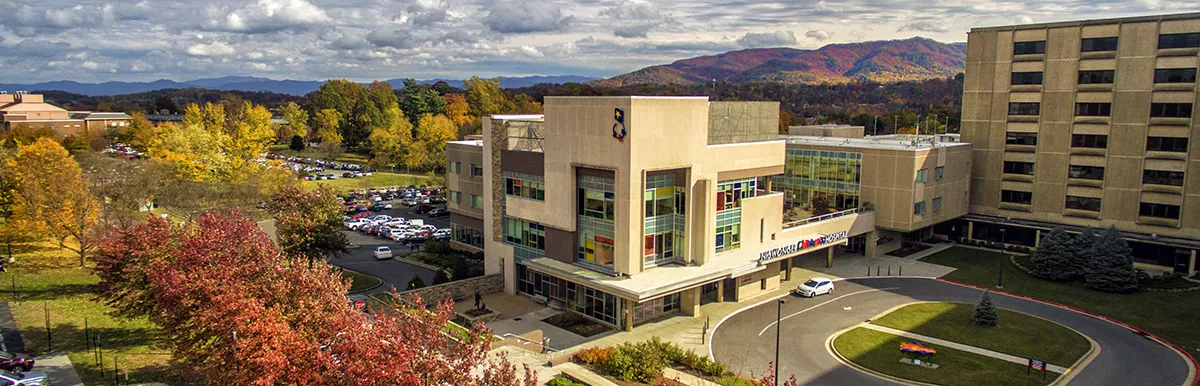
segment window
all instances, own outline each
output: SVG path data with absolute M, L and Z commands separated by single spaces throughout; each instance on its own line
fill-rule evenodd
M 767 279 L 765 278 L 760 280 L 760 290 L 766 290 L 767 288 Z
M 1183 186 L 1184 178 L 1184 172 L 1157 170 L 1144 170 L 1143 175 L 1143 184 L 1163 185 L 1172 186 Z
M 1040 114 L 1040 102 L 1009 102 L 1009 115 L 1032 116 L 1036 116 Z
M 1085 179 L 1090 180 L 1104 180 L 1104 167 L 1088 166 L 1070 165 L 1068 174 L 1069 178 Z
M 481 249 L 483 248 L 483 235 L 481 230 L 452 222 L 451 225 L 451 236 L 452 240 Z
M 577 254 L 576 263 L 583 266 L 594 268 L 608 272 L 613 270 L 615 255 L 614 241 L 615 235 L 615 207 L 614 178 L 580 174 L 576 178 L 577 194 L 576 198 L 577 208 Z
M 1104 116 L 1106 117 L 1111 115 L 1111 103 L 1076 103 L 1076 116 Z
M 542 176 L 530 175 L 529 174 L 505 172 L 505 191 L 507 195 L 522 197 L 541 201 L 545 200 L 544 180 Z
M 726 251 L 740 248 L 740 224 L 736 224 L 727 226 L 717 227 L 716 234 L 716 252 L 720 253 Z
M 483 175 L 483 168 L 475 164 L 470 164 L 470 175 L 473 177 L 478 177 Z
M 1103 149 L 1107 147 L 1107 135 L 1077 134 L 1073 134 L 1071 147 L 1084 148 L 1098 148 Z
M 937 181 L 941 180 L 944 176 L 944 167 L 942 166 L 938 166 L 934 168 L 934 180 Z
M 936 213 L 937 212 L 938 212 L 942 209 L 943 205 L 943 201 L 942 197 L 937 197 L 932 200 L 932 211 Z
M 1037 133 L 1008 132 L 1006 138 L 1006 145 L 1018 145 L 1037 146 Z
M 915 182 L 918 183 L 925 183 L 927 180 L 927 169 L 919 169 L 916 174 L 916 178 Z
M 1181 118 L 1190 118 L 1192 114 L 1192 103 L 1152 103 L 1150 115 L 1152 117 Z
M 471 197 L 471 208 L 482 208 L 483 204 L 483 201 L 481 196 L 476 195 L 472 194 Z
M 607 192 L 585 188 L 580 188 L 579 190 L 577 214 L 580 215 L 603 220 L 611 221 L 615 220 L 615 194 L 611 192 Z
M 757 180 L 753 178 L 735 180 L 719 181 L 717 188 L 717 211 L 727 210 L 741 207 L 741 200 L 745 198 L 752 198 L 757 196 Z
M 1176 205 L 1164 204 L 1144 203 L 1140 203 L 1139 216 L 1161 218 L 1178 220 L 1180 217 L 1180 207 Z
M 1014 72 L 1012 75 L 1011 85 L 1041 85 L 1043 82 L 1043 72 Z
M 1187 152 L 1188 138 L 1166 137 L 1147 137 L 1147 151 L 1180 152 Z
M 1068 209 L 1081 210 L 1099 212 L 1101 208 L 1101 199 L 1097 198 L 1073 196 L 1066 196 L 1065 207 Z
M 925 214 L 926 208 L 925 203 L 926 202 L 922 201 L 914 204 L 914 215 L 920 216 Z
M 1200 47 L 1200 33 L 1182 33 L 1178 34 L 1164 34 L 1159 36 L 1159 40 L 1158 49 L 1184 48 L 1196 48 Z
M 504 226 L 505 242 L 512 244 L 519 245 L 535 249 L 544 251 L 545 247 L 545 229 L 543 225 L 537 223 L 509 217 L 504 217 Z
M 1030 192 L 1007 190 L 1001 190 L 1001 201 L 1007 203 L 1011 203 L 1027 205 L 1031 205 L 1032 193 Z
M 1197 69 L 1193 68 L 1186 68 L 1182 69 L 1155 69 L 1155 83 L 1195 83 L 1196 79 Z
M 448 197 L 449 201 L 455 202 L 457 204 L 461 204 L 461 192 L 451 190 L 449 191 L 448 192 Z
M 1003 173 L 1009 174 L 1034 175 L 1034 164 L 1027 162 L 1005 161 L 1003 165 Z
M 1078 84 L 1111 84 L 1114 82 L 1115 74 L 1115 70 L 1089 70 L 1085 71 L 1081 70 L 1078 74 Z
M 1039 54 L 1045 54 L 1046 42 L 1044 41 L 1031 41 L 1029 42 L 1014 42 L 1014 55 Z
M 1118 41 L 1118 37 L 1105 37 L 1103 38 L 1090 38 L 1082 39 L 1081 44 L 1081 52 L 1092 52 L 1113 51 L 1117 51 Z

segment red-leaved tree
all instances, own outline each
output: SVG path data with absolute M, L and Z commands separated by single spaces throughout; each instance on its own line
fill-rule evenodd
M 450 313 L 450 304 L 438 305 L 436 313 L 406 312 L 367 317 L 351 309 L 345 297 L 349 284 L 321 260 L 311 265 L 287 256 L 246 216 L 238 213 L 207 214 L 190 223 L 171 225 L 157 218 L 113 232 L 105 240 L 96 261 L 102 295 L 121 313 L 130 316 L 145 315 L 160 328 L 163 340 L 178 360 L 193 369 L 210 384 L 288 385 L 533 385 L 533 379 L 519 380 L 515 367 L 505 361 L 489 361 L 485 356 L 491 345 L 488 339 L 456 339 L 442 332 Z M 484 330 L 474 330 L 472 337 L 487 336 Z

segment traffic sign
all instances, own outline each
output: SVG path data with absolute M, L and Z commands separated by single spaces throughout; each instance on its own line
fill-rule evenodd
M 364 300 L 355 300 L 354 305 L 355 309 L 360 312 L 364 312 L 366 310 L 367 304 Z

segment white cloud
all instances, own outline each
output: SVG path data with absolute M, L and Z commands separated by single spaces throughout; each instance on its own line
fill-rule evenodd
M 796 45 L 798 41 L 793 31 L 775 31 L 777 32 L 759 33 L 747 33 L 736 40 L 737 44 L 746 48 L 762 48 L 788 46 Z
M 925 20 L 921 21 L 911 22 L 900 27 L 897 31 L 900 32 L 907 31 L 922 32 L 939 33 L 946 32 L 950 29 L 946 25 L 929 20 Z
M 195 56 L 205 56 L 209 57 L 216 56 L 225 56 L 232 55 L 236 52 L 233 47 L 223 42 L 217 41 L 209 43 L 198 43 L 191 45 L 186 48 L 186 53 Z
M 806 37 L 822 42 L 828 40 L 832 37 L 832 33 L 828 31 L 821 29 L 813 29 L 815 30 L 810 30 L 805 33 Z
M 666 26 L 675 26 L 679 24 L 671 15 L 665 13 L 653 3 L 647 0 L 625 0 L 615 5 L 602 10 L 599 15 L 609 17 L 613 26 L 613 32 L 614 36 L 625 38 L 647 38 L 650 32 Z
M 552 2 L 543 0 L 503 0 L 495 2 L 488 10 L 488 14 L 483 18 L 483 23 L 492 31 L 502 33 L 526 33 L 560 31 L 566 29 L 575 18 L 571 16 L 564 15 L 561 9 Z
M 524 54 L 530 57 L 537 58 L 542 58 L 546 56 L 535 46 L 526 45 L 520 47 L 520 51 Z
M 411 33 L 406 31 L 391 29 L 393 30 L 379 30 L 371 32 L 366 36 L 366 40 L 372 44 L 379 47 L 390 47 L 400 49 L 410 49 L 419 46 L 421 42 Z
M 206 26 L 214 30 L 249 33 L 256 33 L 271 32 L 290 29 L 295 30 L 302 30 L 329 23 L 333 21 L 324 10 L 305 0 L 258 0 L 257 2 L 225 14 L 222 19 L 209 21 Z

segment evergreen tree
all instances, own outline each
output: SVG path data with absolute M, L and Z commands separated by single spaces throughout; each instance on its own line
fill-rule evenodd
M 288 147 L 292 150 L 297 151 L 301 151 L 304 149 L 305 145 L 303 138 L 299 136 L 293 136 Z
M 415 274 L 408 284 L 408 290 L 418 289 L 426 286 L 423 280 Z
M 1094 251 L 1097 238 L 1093 229 L 1090 226 L 1085 228 L 1082 232 L 1074 237 L 1068 250 L 1071 253 L 1069 259 L 1073 267 L 1072 271 L 1074 276 L 1071 279 L 1082 279 L 1084 274 L 1085 267 L 1089 266 L 1095 255 Z
M 989 327 L 995 327 L 998 323 L 998 312 L 993 303 L 990 296 L 990 291 L 985 291 L 982 295 L 974 310 L 972 319 L 972 323 L 980 326 Z
M 1031 273 L 1036 276 L 1045 279 L 1059 281 L 1069 280 L 1078 276 L 1077 267 L 1073 260 L 1073 254 L 1074 241 L 1068 233 L 1061 227 L 1057 227 L 1041 238 L 1036 251 L 1031 257 L 1032 264 Z
M 1086 266 L 1084 271 L 1085 285 L 1091 288 L 1107 292 L 1121 292 L 1125 293 L 1136 291 L 1138 284 L 1137 276 L 1133 266 L 1133 259 L 1131 249 L 1114 226 L 1105 231 L 1096 241 L 1091 251 L 1094 255 L 1091 263 Z

